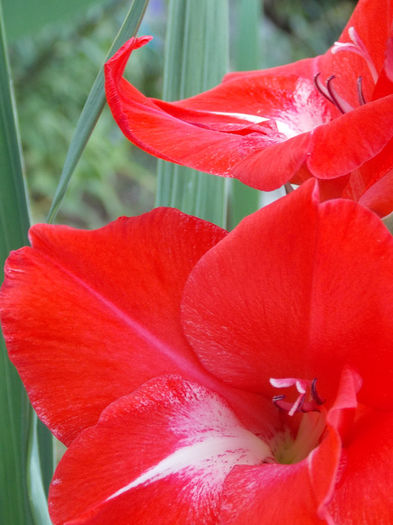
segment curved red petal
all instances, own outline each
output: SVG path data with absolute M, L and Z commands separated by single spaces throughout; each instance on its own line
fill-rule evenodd
M 329 504 L 333 496 L 342 465 L 343 455 L 343 449 L 342 445 L 353 422 L 358 405 L 357 396 L 362 385 L 362 381 L 359 375 L 351 369 L 346 368 L 342 371 L 336 398 L 326 417 L 327 428 L 325 436 L 319 446 L 310 453 L 307 459 L 311 486 L 318 505 L 317 513 L 319 518 L 325 519 L 328 524 L 334 524 L 329 508 Z
M 390 525 L 393 521 L 393 479 L 391 474 L 393 469 L 393 413 L 375 412 L 363 418 L 355 428 L 345 448 L 346 456 L 342 468 L 342 475 L 335 489 L 333 498 L 328 507 L 335 523 L 346 523 L 350 517 L 352 523 L 360 523 L 368 525 Z
M 185 110 L 182 112 L 172 104 L 166 103 L 163 109 L 151 99 L 145 97 L 125 80 L 122 76 L 126 62 L 130 54 L 135 48 L 137 39 L 132 39 L 121 48 L 105 66 L 107 100 L 116 121 L 127 138 L 146 151 L 160 158 L 218 175 L 231 176 L 231 169 L 233 165 L 248 154 L 262 147 L 268 140 L 264 134 L 252 134 L 250 137 L 232 133 L 223 133 L 217 130 L 217 118 L 213 129 L 199 124 L 204 120 L 203 116 Z M 245 121 L 234 117 L 233 122 L 244 126 Z M 211 123 L 212 118 L 209 114 L 206 119 Z M 168 112 L 173 105 L 173 112 Z M 225 117 L 222 122 L 228 123 Z
M 371 209 L 381 217 L 383 217 L 389 214 L 393 211 L 393 170 L 391 170 L 362 194 L 358 201 L 360 204 Z
M 384 149 L 377 155 L 364 164 L 357 170 L 351 173 L 348 183 L 342 193 L 343 197 L 350 198 L 371 209 L 382 217 L 390 213 L 393 209 L 392 164 L 393 166 L 393 140 L 390 140 Z
M 393 95 L 368 103 L 333 120 L 326 125 L 317 127 L 312 133 L 312 137 L 310 149 L 311 153 L 307 161 L 308 168 L 315 177 L 323 179 L 334 178 L 348 174 L 381 152 L 393 137 Z
M 242 427 L 224 401 L 216 395 L 200 386 L 172 376 L 150 381 L 133 394 L 122 398 L 110 405 L 102 414 L 96 426 L 87 429 L 74 441 L 57 468 L 51 487 L 49 499 L 50 512 L 54 525 L 116 525 L 126 523 L 137 525 L 156 523 L 171 525 L 175 523 L 191 523 L 216 524 L 222 488 L 225 478 L 235 464 L 257 464 L 269 453 L 266 444 Z
M 280 68 L 280 75 L 271 73 L 252 74 L 241 80 L 227 81 L 204 93 L 188 99 L 172 103 L 146 98 L 122 77 L 127 60 L 133 50 L 148 41 L 145 39 L 130 39 L 106 64 L 106 93 L 114 118 L 128 139 L 146 151 L 162 159 L 221 176 L 234 177 L 257 188 L 269 190 L 276 188 L 291 178 L 303 163 L 309 150 L 309 137 L 304 135 L 314 128 L 329 121 L 336 110 L 316 91 L 310 72 L 314 63 L 313 58 L 303 62 L 296 67 L 306 77 L 294 75 L 295 67 L 287 67 L 291 74 L 285 73 L 285 68 Z
M 320 397 L 332 400 L 336 394 L 341 369 L 346 365 L 353 366 L 364 378 L 364 386 L 359 397 L 379 406 L 392 406 L 392 393 L 384 387 L 392 381 L 393 310 L 393 238 L 374 214 L 351 201 L 337 199 L 320 204 L 310 181 L 294 192 L 248 217 L 218 245 L 202 258 L 191 273 L 185 287 L 182 308 L 184 331 L 204 366 L 223 380 L 238 387 L 262 393 L 271 398 L 275 393 L 269 382 L 270 377 L 285 377 L 318 378 Z
M 274 144 L 267 148 L 249 155 L 246 159 L 239 162 L 233 167 L 233 176 L 248 185 L 256 188 L 262 186 L 265 191 L 270 191 L 276 189 L 292 179 L 299 171 L 305 162 L 310 147 L 311 137 L 310 133 L 304 133 L 279 143 Z
M 10 356 L 18 370 L 39 416 L 64 442 L 69 443 L 82 428 L 95 423 L 102 409 L 120 396 L 129 393 L 146 380 L 163 373 L 180 373 L 203 382 L 210 381 L 181 332 L 179 304 L 184 284 L 190 271 L 202 254 L 224 237 L 226 232 L 209 223 L 183 214 L 177 210 L 161 208 L 135 218 L 122 218 L 97 231 L 85 231 L 59 226 L 38 225 L 29 230 L 33 248 L 24 248 L 11 254 L 6 265 L 6 280 L 1 290 L 0 309 L 3 329 Z

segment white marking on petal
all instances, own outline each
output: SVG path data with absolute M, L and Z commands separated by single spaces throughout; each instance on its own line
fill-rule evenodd
M 220 436 L 214 435 L 191 445 L 180 448 L 146 471 L 129 483 L 108 497 L 105 501 L 113 499 L 134 488 L 153 483 L 175 474 L 190 481 L 192 485 L 203 483 L 203 491 L 211 491 L 215 487 L 219 489 L 232 468 L 237 464 L 251 465 L 260 463 L 267 457 L 271 456 L 270 448 L 261 440 L 247 430 L 240 429 L 237 436 Z
M 302 133 L 311 131 L 318 126 L 328 123 L 331 119 L 326 108 L 325 102 L 318 94 L 313 83 L 306 79 L 298 79 L 294 93 L 292 104 L 285 107 L 278 111 L 275 120 L 278 130 L 288 139 L 298 135 Z
M 229 116 L 256 124 L 270 120 L 269 118 L 259 116 L 255 115 L 240 113 L 229 112 L 211 111 L 212 114 L 227 116 Z

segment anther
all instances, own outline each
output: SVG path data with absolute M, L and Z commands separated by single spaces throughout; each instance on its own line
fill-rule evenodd
M 358 97 L 360 105 L 362 105 L 366 104 L 366 101 L 363 93 L 362 84 L 362 78 L 360 75 L 357 80 L 357 83 Z
M 321 405 L 325 403 L 325 400 L 322 400 L 318 394 L 316 388 L 317 377 L 312 380 L 311 387 L 311 395 L 313 400 L 319 405 Z

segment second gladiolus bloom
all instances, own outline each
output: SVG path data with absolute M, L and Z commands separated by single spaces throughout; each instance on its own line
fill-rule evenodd
M 323 181 L 321 191 L 323 198 L 341 196 L 361 202 L 383 216 L 393 210 L 393 176 L 391 168 L 393 161 L 393 42 L 392 38 L 393 6 L 391 0 L 360 0 L 339 40 L 323 55 L 267 70 L 228 74 L 217 87 L 188 99 L 170 103 L 146 97 L 122 77 L 130 54 L 150 41 L 150 37 L 132 38 L 105 65 L 107 100 L 117 123 L 127 138 L 139 147 L 160 158 L 217 175 L 237 178 L 246 184 L 262 190 L 273 190 L 288 182 L 299 184 L 311 176 Z
M 295 192 L 245 219 L 234 231 L 228 234 L 214 225 L 165 207 L 132 219 L 123 218 L 92 233 L 59 226 L 37 225 L 30 232 L 32 246 L 10 254 L 0 298 L 1 320 L 10 355 L 19 372 L 37 412 L 57 437 L 70 446 L 57 469 L 50 489 L 50 512 L 54 525 L 143 524 L 149 523 L 172 524 L 343 524 L 350 523 L 385 524 L 393 522 L 393 488 L 390 473 L 393 467 L 393 396 L 389 387 L 393 380 L 393 239 L 374 213 L 348 200 L 319 201 L 317 184 L 310 180 Z

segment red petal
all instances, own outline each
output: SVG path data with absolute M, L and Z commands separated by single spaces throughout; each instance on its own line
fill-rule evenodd
M 41 225 L 35 226 L 30 231 L 33 248 L 25 248 L 11 254 L 6 267 L 6 278 L 1 293 L 1 318 L 9 353 L 22 378 L 34 406 L 40 416 L 59 438 L 68 444 L 82 428 L 95 423 L 102 409 L 120 396 L 128 393 L 150 378 L 163 373 L 180 373 L 201 381 L 210 381 L 184 337 L 180 323 L 179 306 L 185 280 L 199 257 L 224 236 L 226 232 L 211 224 L 183 214 L 177 210 L 161 208 L 136 218 L 122 218 L 97 231 L 79 231 L 68 227 Z
M 97 425 L 84 431 L 72 444 L 57 469 L 50 490 L 50 512 L 54 525 L 114 525 L 129 523 L 134 525 L 187 523 L 216 524 L 223 481 L 235 464 L 258 464 L 269 452 L 268 447 L 254 435 L 244 429 L 222 399 L 198 385 L 186 382 L 172 376 L 151 381 L 134 393 L 111 404 L 102 414 Z
M 333 499 L 329 506 L 329 510 L 335 523 L 347 523 L 350 516 L 350 523 L 373 525 L 390 525 L 393 521 L 393 413 L 372 413 L 361 420 L 353 432 L 349 441 L 346 446 L 346 456 L 342 468 L 342 476 L 335 490 Z
M 362 40 L 375 64 L 378 70 L 382 67 L 385 57 L 386 41 L 391 31 L 393 19 L 393 5 L 391 0 L 359 0 L 354 11 L 349 20 L 339 39 L 340 43 L 349 41 L 348 34 L 348 29 L 353 26 Z
M 107 99 L 115 119 L 127 138 L 146 151 L 160 158 L 210 173 L 223 176 L 234 177 L 258 188 L 272 190 L 290 179 L 303 163 L 308 152 L 309 137 L 302 134 L 329 120 L 336 109 L 318 93 L 313 84 L 311 71 L 314 63 L 312 59 L 287 68 L 281 67 L 276 77 L 270 72 L 250 75 L 240 80 L 226 81 L 215 88 L 192 98 L 172 103 L 146 98 L 122 77 L 126 63 L 131 52 L 149 40 L 145 39 L 130 39 L 105 66 Z
M 369 188 L 359 199 L 360 204 L 371 209 L 381 217 L 384 217 L 393 211 L 393 170 L 390 170 L 387 174 Z
M 308 471 L 307 460 L 293 465 L 269 464 L 252 467 L 235 467 L 227 478 L 224 487 L 223 501 L 221 515 L 221 523 L 228 525 L 270 525 L 274 524 L 313 525 L 326 523 L 317 517 L 317 506 L 310 482 Z
M 365 46 L 377 71 L 380 72 L 384 63 L 387 43 L 391 30 L 393 19 L 393 8 L 391 0 L 360 0 L 340 37 L 338 42 L 352 43 L 347 30 L 353 26 Z M 340 51 L 334 55 L 330 50 L 318 60 L 320 70 L 324 79 L 332 75 L 336 76 L 335 83 L 338 93 L 354 106 L 358 106 L 356 83 L 358 78 L 362 76 L 364 93 L 367 101 L 372 99 L 374 88 L 374 83 L 366 62 L 361 56 L 349 51 Z
M 360 397 L 379 406 L 392 406 L 392 394 L 385 386 L 393 380 L 393 359 L 391 349 L 393 345 L 393 239 L 377 217 L 367 210 L 348 200 L 333 200 L 320 204 L 311 184 L 306 182 L 300 189 L 248 217 L 220 243 L 202 258 L 191 273 L 185 288 L 182 310 L 185 333 L 206 368 L 223 380 L 238 387 L 262 393 L 271 398 L 275 392 L 269 385 L 269 377 L 283 377 L 318 378 L 319 394 L 323 399 L 334 399 L 341 369 L 346 365 L 356 368 L 365 380 Z
M 327 179 L 338 177 L 351 172 L 376 155 L 384 148 L 393 137 L 393 95 L 366 104 L 335 119 L 328 124 L 316 128 L 312 133 L 311 154 L 307 161 L 307 165 L 311 173 L 318 178 Z
M 297 106 L 302 104 L 302 109 L 310 118 L 312 111 L 310 106 L 314 106 L 313 111 L 322 113 L 328 111 L 329 105 L 324 98 L 320 96 L 313 83 L 314 75 L 318 72 L 315 68 L 316 63 L 314 58 L 310 58 L 301 61 L 274 68 L 264 70 L 229 74 L 224 78 L 224 82 L 205 92 L 173 103 L 177 107 L 192 110 L 213 111 L 236 114 L 246 114 L 254 116 L 270 117 L 274 118 L 287 111 L 289 116 L 292 109 L 292 117 L 296 117 Z M 301 119 L 302 115 L 297 116 Z
M 391 140 L 381 152 L 350 175 L 348 184 L 344 189 L 342 194 L 343 196 L 357 201 L 364 206 L 368 207 L 382 217 L 390 213 L 393 209 L 392 164 L 393 166 L 393 140 Z
M 311 137 L 309 133 L 303 133 L 283 142 L 274 145 L 250 155 L 244 160 L 240 162 L 233 167 L 233 176 L 249 186 L 256 187 L 263 186 L 264 191 L 271 191 L 281 186 L 290 180 L 301 168 L 307 156 L 310 145 Z
M 314 495 L 318 504 L 317 514 L 320 518 L 324 518 L 330 524 L 334 523 L 328 508 L 328 504 L 333 496 L 337 480 L 340 474 L 340 468 L 342 460 L 342 442 L 345 438 L 355 416 L 355 411 L 358 405 L 357 400 L 357 396 L 362 384 L 361 378 L 352 370 L 345 368 L 341 374 L 337 397 L 326 418 L 327 426 L 326 435 L 320 445 L 309 454 L 308 459 L 308 467 L 310 479 Z

